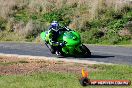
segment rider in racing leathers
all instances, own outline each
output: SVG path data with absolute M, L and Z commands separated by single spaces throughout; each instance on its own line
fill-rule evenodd
M 57 21 L 53 21 L 51 24 L 51 25 L 48 30 L 48 31 L 50 37 L 51 47 L 54 51 L 51 53 L 56 53 L 58 55 L 62 54 L 60 52 L 60 48 L 66 45 L 65 44 L 64 42 L 58 42 L 57 39 L 59 35 L 59 31 L 63 28 L 60 27 L 58 22 Z

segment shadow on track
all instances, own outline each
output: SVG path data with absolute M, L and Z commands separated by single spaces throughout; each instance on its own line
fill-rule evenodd
M 90 57 L 78 56 L 62 56 L 57 58 L 86 58 L 84 59 L 89 58 L 109 58 L 114 57 L 116 56 L 108 55 L 91 55 Z
M 102 55 L 91 55 L 91 57 L 86 57 L 89 58 L 107 58 L 114 57 L 116 56 L 104 55 L 106 56 Z

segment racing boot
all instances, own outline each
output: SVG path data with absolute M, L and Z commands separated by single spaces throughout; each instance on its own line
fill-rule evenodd
M 56 53 L 57 56 L 62 56 L 60 52 L 57 50 Z

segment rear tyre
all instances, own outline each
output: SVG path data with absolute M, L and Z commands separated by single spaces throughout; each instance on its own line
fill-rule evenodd
M 91 57 L 91 53 L 89 49 L 84 45 L 81 46 L 82 54 L 83 55 L 85 56 L 83 57 Z

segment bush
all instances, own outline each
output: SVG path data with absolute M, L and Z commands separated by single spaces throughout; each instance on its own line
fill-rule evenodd
M 120 19 L 122 20 L 115 20 L 109 23 L 108 22 L 108 27 L 107 28 L 115 30 L 119 30 L 119 29 L 123 28 L 126 22 L 127 21 Z
M 97 29 L 91 29 L 90 31 L 84 32 L 81 33 L 82 41 L 85 43 L 90 43 L 91 44 L 98 43 L 100 39 L 104 36 L 104 33 L 101 31 Z
M 33 39 L 37 37 L 41 32 L 45 30 L 45 26 L 44 28 L 45 25 L 40 23 L 41 22 L 31 21 L 33 20 L 29 21 L 24 29 L 24 33 L 26 38 L 29 39 Z
M 2 31 L 6 29 L 6 23 L 7 23 L 5 19 L 1 17 L 0 18 L 0 31 Z
M 72 20 L 68 17 L 65 16 L 70 12 L 69 10 L 71 9 L 68 7 L 64 7 L 66 8 L 62 8 L 58 10 L 53 11 L 49 13 L 47 13 L 43 15 L 43 19 L 44 19 L 49 22 L 52 22 L 54 20 L 59 21 L 63 27 L 64 25 L 67 26 L 68 26 L 71 21 Z M 68 10 L 68 8 L 69 8 L 69 9 Z
M 15 21 L 20 22 L 18 21 L 22 21 L 26 23 L 29 21 L 30 17 L 30 15 L 28 11 L 24 10 L 21 10 L 19 11 L 15 14 L 13 15 L 15 19 Z

